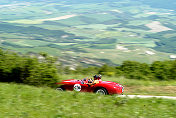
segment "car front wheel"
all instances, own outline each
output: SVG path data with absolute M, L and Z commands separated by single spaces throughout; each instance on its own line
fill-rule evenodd
M 104 95 L 107 95 L 108 94 L 107 90 L 103 88 L 100 88 L 95 91 L 96 94 Z

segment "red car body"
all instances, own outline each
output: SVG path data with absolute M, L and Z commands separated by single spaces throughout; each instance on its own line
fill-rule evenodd
M 61 86 L 57 87 L 62 90 L 67 90 L 72 91 L 74 90 L 82 92 L 93 92 L 97 93 L 101 92 L 100 93 L 104 91 L 103 95 L 104 94 L 111 94 L 109 95 L 116 94 L 123 94 L 124 90 L 124 87 L 121 85 L 117 83 L 109 81 L 105 81 L 99 80 L 98 79 L 99 83 L 95 83 L 93 84 L 83 80 L 70 79 L 68 80 L 61 80 L 63 81 L 59 83 L 55 83 Z

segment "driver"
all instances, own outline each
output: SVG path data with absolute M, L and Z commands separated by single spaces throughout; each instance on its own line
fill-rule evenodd
M 83 84 L 87 84 L 92 85 L 99 83 L 102 81 L 101 78 L 102 76 L 100 74 L 98 75 L 93 76 L 94 80 L 86 78 L 83 79 Z
M 102 75 L 99 74 L 97 79 L 101 81 L 103 80 L 101 80 L 102 76 Z
M 97 75 L 93 76 L 94 78 L 94 82 L 92 83 L 96 84 L 100 82 L 101 80 L 102 82 L 101 77 L 102 77 L 99 73 L 98 77 Z

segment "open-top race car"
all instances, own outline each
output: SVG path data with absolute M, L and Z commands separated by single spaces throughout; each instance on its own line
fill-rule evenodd
M 112 95 L 113 94 L 123 94 L 124 90 L 124 87 L 121 85 L 117 83 L 109 81 L 102 81 L 101 79 L 99 80 L 84 79 L 80 80 L 72 79 L 68 79 L 70 80 L 61 80 L 63 81 L 59 83 L 55 83 L 59 85 L 60 86 L 56 89 L 59 90 L 63 91 L 65 90 L 74 91 L 72 90 L 83 92 L 93 92 L 95 93 L 107 95 L 108 94 Z

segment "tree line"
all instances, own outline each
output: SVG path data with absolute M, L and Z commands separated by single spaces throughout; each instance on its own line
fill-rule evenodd
M 156 61 L 151 64 L 142 63 L 133 61 L 125 61 L 119 66 L 112 66 L 106 65 L 106 64 L 100 67 L 94 66 L 85 67 L 79 66 L 74 70 L 69 68 L 70 67 L 65 67 L 56 63 L 57 58 L 49 56 L 44 53 L 40 53 L 39 55 L 43 58 L 32 57 L 28 55 L 26 56 L 18 55 L 17 53 L 4 51 L 0 49 L 0 82 L 9 82 L 22 83 L 37 86 L 44 86 L 55 87 L 57 81 L 63 79 L 58 75 L 67 74 L 80 74 L 87 75 L 100 74 L 108 76 L 113 76 L 115 77 L 124 76 L 129 79 L 148 80 L 176 80 L 176 60 L 168 61 Z
M 30 85 L 39 86 L 45 86 L 54 87 L 55 84 L 59 78 L 58 72 L 56 67 L 54 58 L 48 56 L 44 54 L 40 54 L 43 56 L 43 60 L 40 60 L 35 57 L 26 56 L 22 56 L 12 52 L 8 52 L 0 50 L 0 82 L 9 82 L 22 83 Z
M 79 66 L 74 70 L 69 70 L 69 68 L 65 68 L 64 71 L 65 74 L 81 74 L 85 75 L 95 73 L 95 74 L 97 73 L 108 76 L 112 76 L 116 77 L 123 76 L 129 79 L 148 80 L 176 80 L 176 60 L 171 60 L 167 61 L 156 61 L 151 64 L 142 63 L 134 61 L 125 61 L 119 66 L 110 66 L 106 64 L 100 67 L 91 66 L 86 68 Z

